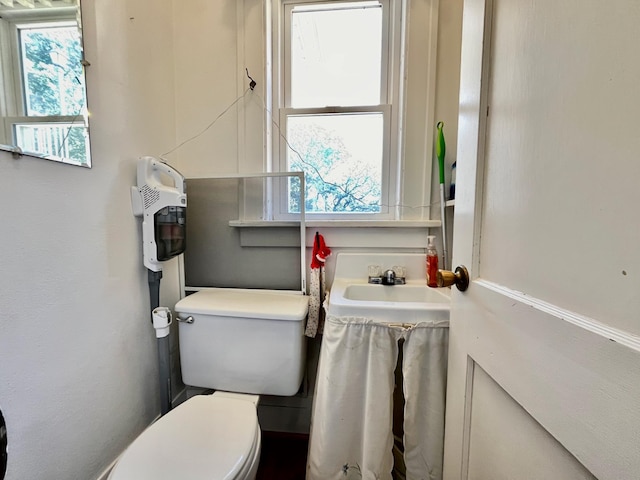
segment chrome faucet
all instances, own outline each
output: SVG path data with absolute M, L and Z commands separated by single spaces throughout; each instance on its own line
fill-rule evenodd
M 396 280 L 396 276 L 395 272 L 391 269 L 387 269 L 383 274 L 381 278 L 381 283 L 384 285 L 395 285 Z
M 373 270 L 377 270 L 374 275 L 371 275 L 372 271 L 370 269 L 370 274 L 368 278 L 368 283 L 372 284 L 393 285 L 401 285 L 407 283 L 404 274 L 404 267 L 395 267 L 392 269 L 388 269 L 381 273 L 380 272 L 379 267 L 375 266 L 376 268 Z

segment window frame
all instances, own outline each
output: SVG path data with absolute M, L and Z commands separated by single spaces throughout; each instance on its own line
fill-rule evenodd
M 74 115 L 27 115 L 26 86 L 23 82 L 22 59 L 22 51 L 20 37 L 20 30 L 29 28 L 66 27 L 75 27 L 79 29 L 77 14 L 74 7 L 68 8 L 64 7 L 53 11 L 39 10 L 5 14 L 1 35 L 9 40 L 2 45 L 2 58 L 10 58 L 2 67 L 9 70 L 9 74 L 4 76 L 5 83 L 0 85 L 3 90 L 0 94 L 3 98 L 2 124 L 0 124 L 0 144 L 11 145 L 18 145 L 16 129 L 20 125 L 28 124 L 39 125 L 65 125 L 69 124 L 88 130 L 88 124 L 86 76 L 82 74 L 84 85 L 84 110 Z M 91 163 L 89 139 L 86 137 L 87 163 L 82 163 L 63 156 L 48 155 L 37 152 L 24 151 L 23 154 L 33 154 L 41 158 L 49 158 L 64 163 L 90 167 Z M 80 40 L 82 46 L 82 35 L 80 31 Z
M 288 116 L 301 115 L 348 114 L 379 112 L 383 115 L 384 131 L 382 158 L 380 212 L 372 213 L 328 212 L 306 212 L 307 218 L 322 220 L 398 220 L 398 208 L 400 191 L 399 184 L 401 165 L 401 153 L 402 83 L 404 63 L 403 47 L 404 15 L 405 2 L 401 0 L 378 0 L 382 8 L 382 33 L 380 103 L 375 105 L 308 107 L 291 107 L 290 91 L 291 73 L 291 49 L 289 44 L 291 35 L 291 14 L 295 6 L 304 5 L 339 3 L 350 4 L 364 3 L 370 0 L 272 0 L 272 34 L 267 46 L 272 52 L 271 72 L 272 88 L 268 101 L 273 107 L 266 122 L 270 125 L 268 136 L 271 156 L 268 160 L 267 170 L 287 171 L 287 153 L 289 148 L 286 138 Z M 296 214 L 288 214 L 288 192 L 274 189 L 274 207 L 273 218 L 277 220 L 292 219 Z

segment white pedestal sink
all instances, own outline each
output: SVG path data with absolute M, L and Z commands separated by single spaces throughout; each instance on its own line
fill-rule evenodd
M 425 254 L 369 253 L 341 253 L 337 256 L 334 280 L 329 295 L 327 314 L 335 316 L 366 318 L 385 323 L 402 323 L 413 324 L 424 321 L 431 321 L 435 323 L 448 322 L 450 309 L 450 292 L 448 288 L 437 289 L 429 288 L 426 284 Z M 406 272 L 406 284 L 389 286 L 368 283 L 368 265 L 379 265 L 383 271 L 394 266 L 403 266 Z

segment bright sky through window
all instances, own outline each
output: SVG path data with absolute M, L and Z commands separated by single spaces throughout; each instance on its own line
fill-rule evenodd
M 291 107 L 308 107 L 374 105 L 380 103 L 382 27 L 382 7 L 377 3 L 376 6 L 308 11 L 293 11 L 292 19 L 291 86 Z

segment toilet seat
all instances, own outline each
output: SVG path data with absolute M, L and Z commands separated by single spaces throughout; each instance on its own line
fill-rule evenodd
M 213 395 L 199 395 L 188 400 L 161 418 L 141 434 L 126 450 L 116 464 L 108 480 L 174 480 L 178 478 L 187 478 L 191 480 L 218 480 L 245 479 L 256 471 L 260 449 L 260 433 L 255 404 L 250 401 Z

